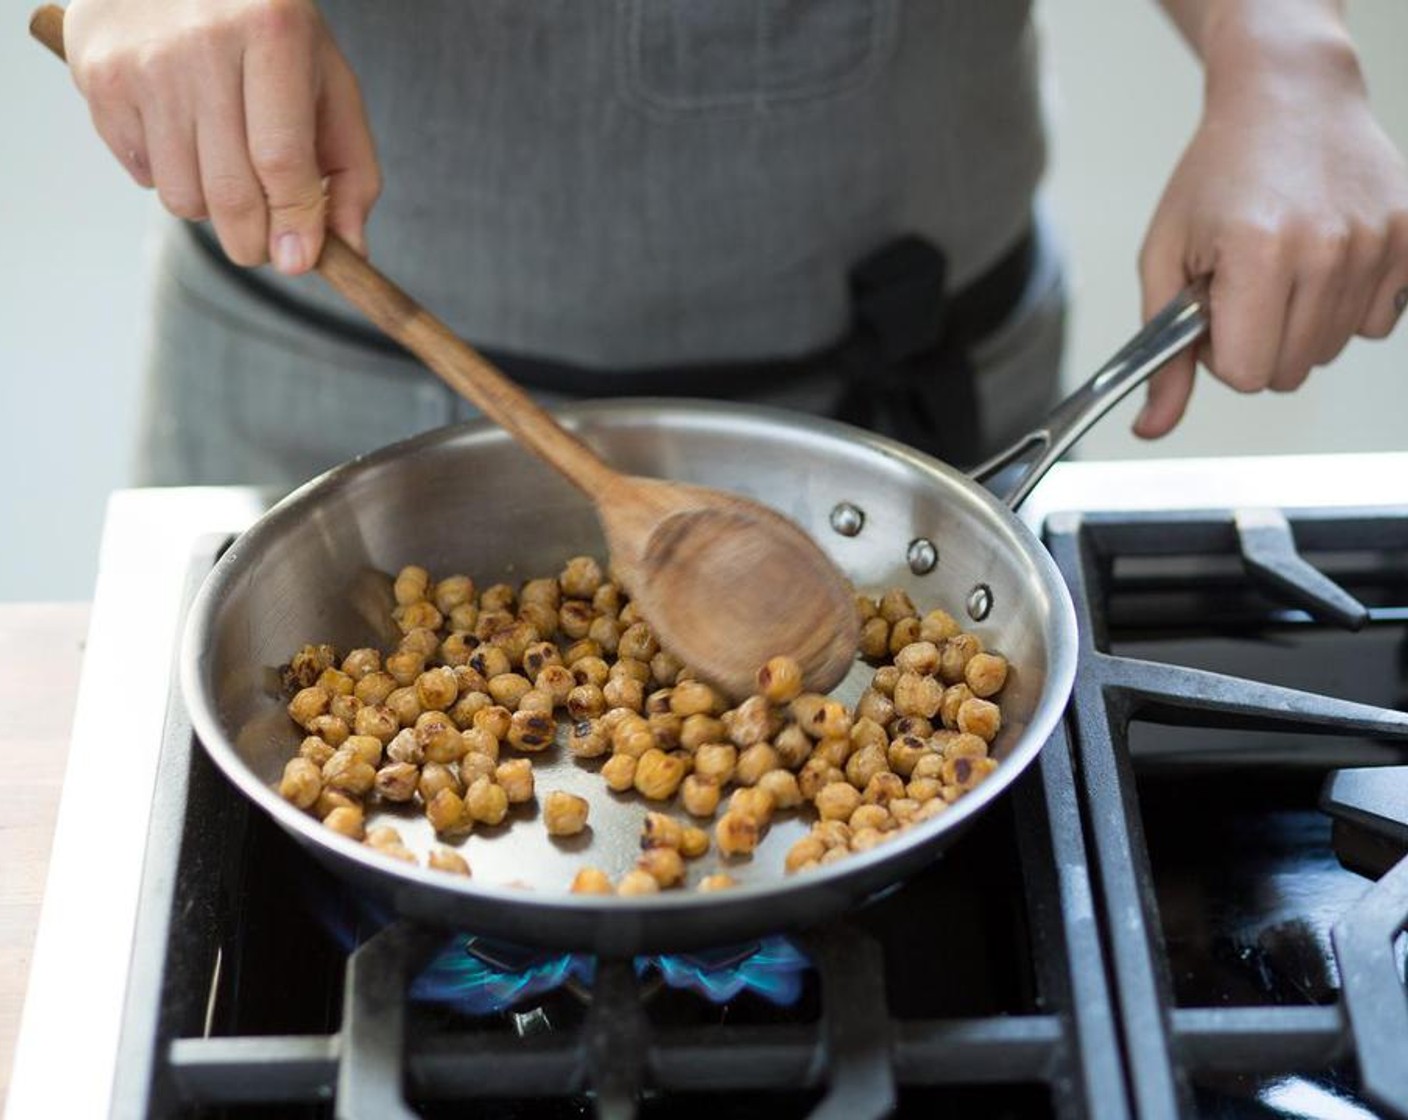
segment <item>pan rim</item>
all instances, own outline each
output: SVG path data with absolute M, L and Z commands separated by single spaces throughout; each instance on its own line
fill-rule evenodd
M 1058 725 L 1074 685 L 1077 662 L 1076 618 L 1070 594 L 1051 557 L 1030 528 L 989 491 L 946 463 L 892 440 L 841 422 L 765 406 L 683 398 L 633 397 L 577 402 L 550 410 L 567 428 L 576 430 L 604 412 L 615 422 L 655 421 L 665 414 L 692 421 L 799 428 L 864 448 L 959 488 L 991 513 L 1037 572 L 1052 614 L 1043 640 L 1049 654 L 1045 682 L 1029 720 L 1006 758 L 990 777 L 940 815 L 916 826 L 899 839 L 800 875 L 713 892 L 668 891 L 653 895 L 629 896 L 543 893 L 453 875 L 386 857 L 364 844 L 336 834 L 286 801 L 260 779 L 237 752 L 212 704 L 207 650 L 221 593 L 243 569 L 243 554 L 323 495 L 364 473 L 425 449 L 502 429 L 482 418 L 433 429 L 366 453 L 329 469 L 288 493 L 235 539 L 205 577 L 190 607 L 182 633 L 179 686 L 192 726 L 206 753 L 238 790 L 292 836 L 339 861 L 352 860 L 363 874 L 436 892 L 445 899 L 446 926 L 462 924 L 452 913 L 458 903 L 512 905 L 522 914 L 570 914 L 589 925 L 678 911 L 751 909 L 761 899 L 827 887 L 853 903 L 906 880 L 910 873 L 897 874 L 890 883 L 866 886 L 880 864 L 917 857 L 919 848 L 937 847 L 938 836 L 959 831 L 1003 794 L 1028 769 Z M 1071 636 L 1069 641 L 1052 640 L 1057 633 Z

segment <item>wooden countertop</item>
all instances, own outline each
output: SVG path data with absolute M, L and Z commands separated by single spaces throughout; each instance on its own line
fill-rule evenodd
M 88 604 L 0 604 L 0 674 L 7 702 L 0 706 L 0 771 L 6 778 L 0 785 L 0 1102 L 6 1097 L 33 942 L 46 876 L 55 818 L 64 772 L 89 608 Z

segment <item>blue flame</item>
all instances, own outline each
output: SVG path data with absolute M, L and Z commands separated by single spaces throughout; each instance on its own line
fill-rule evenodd
M 644 957 L 636 958 L 637 974 L 644 975 L 655 970 L 669 987 L 696 991 L 716 1003 L 726 1002 L 747 990 L 779 1006 L 791 1006 L 800 998 L 803 988 L 803 975 L 810 966 L 808 958 L 788 939 L 774 935 L 759 942 L 753 951 L 739 959 L 736 951 Z M 719 957 L 735 958 L 720 962 Z
M 412 983 L 409 996 L 415 1000 L 448 1005 L 467 1015 L 482 1016 L 502 1011 L 532 997 L 550 992 L 573 980 L 589 987 L 594 977 L 595 962 L 594 958 L 576 955 L 531 953 L 478 938 L 457 936 Z

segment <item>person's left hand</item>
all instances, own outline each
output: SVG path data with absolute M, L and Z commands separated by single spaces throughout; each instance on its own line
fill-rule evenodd
M 1373 117 L 1354 56 L 1346 45 L 1343 53 L 1298 58 L 1295 67 L 1280 67 L 1242 57 L 1219 74 L 1209 65 L 1208 93 L 1201 124 L 1171 178 L 1147 234 L 1140 260 L 1144 313 L 1148 318 L 1197 276 L 1211 273 L 1211 332 L 1198 355 L 1219 380 L 1242 392 L 1295 390 L 1315 367 L 1331 362 L 1355 334 L 1378 339 L 1389 334 L 1408 300 L 1408 166 Z M 1193 388 L 1196 355 L 1189 350 L 1154 376 L 1133 431 L 1146 439 L 1165 435 L 1180 421 Z

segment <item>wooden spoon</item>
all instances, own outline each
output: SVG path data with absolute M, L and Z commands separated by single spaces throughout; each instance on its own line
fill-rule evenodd
M 330 230 L 316 269 L 342 296 L 532 452 L 559 471 L 594 503 L 617 575 L 665 645 L 695 671 L 737 699 L 756 690 L 755 673 L 773 655 L 790 655 L 800 664 L 807 689 L 826 692 L 843 678 L 854 658 L 860 637 L 852 587 L 816 543 L 795 523 L 756 502 L 705 487 L 621 474 L 606 464 L 486 360 Z M 30 33 L 63 59 L 63 9 L 48 4 L 33 13 Z

